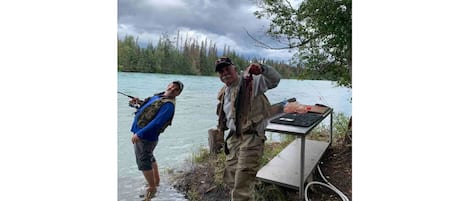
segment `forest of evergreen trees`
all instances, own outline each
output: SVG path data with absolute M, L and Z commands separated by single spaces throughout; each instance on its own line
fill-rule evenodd
M 123 39 L 118 39 L 118 71 L 129 72 L 161 73 L 168 74 L 203 75 L 216 75 L 214 68 L 214 61 L 219 57 L 223 55 L 231 58 L 237 67 L 245 68 L 249 64 L 249 60 L 237 54 L 234 50 L 230 50 L 230 47 L 224 46 L 223 50 L 220 54 L 214 42 L 205 40 L 200 42 L 195 39 L 186 38 L 185 40 L 179 39 L 179 33 L 175 42 L 170 40 L 169 35 L 163 35 L 155 46 L 150 41 L 145 49 L 138 46 L 138 39 L 131 36 L 127 36 Z M 296 78 L 300 72 L 301 68 L 292 67 L 284 63 L 271 60 L 264 58 L 251 58 L 252 62 L 261 62 L 276 68 L 283 78 Z

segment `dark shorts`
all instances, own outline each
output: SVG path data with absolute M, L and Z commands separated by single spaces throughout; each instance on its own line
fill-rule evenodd
M 149 141 L 141 139 L 139 139 L 141 140 L 134 144 L 134 149 L 136 158 L 136 162 L 139 170 L 143 171 L 152 169 L 152 163 L 156 161 L 153 152 L 158 142 L 159 141 Z

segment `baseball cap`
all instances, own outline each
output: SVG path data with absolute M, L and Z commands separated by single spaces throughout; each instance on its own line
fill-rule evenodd
M 171 83 L 176 84 L 179 86 L 180 91 L 181 93 L 184 87 L 183 83 L 181 81 L 177 80 L 176 80 Z
M 230 58 L 226 57 L 219 57 L 221 58 L 217 59 L 215 63 L 216 67 L 215 72 L 217 72 L 223 67 L 231 65 L 234 65 L 231 60 Z

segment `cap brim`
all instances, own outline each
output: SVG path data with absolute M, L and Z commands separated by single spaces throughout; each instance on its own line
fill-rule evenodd
M 232 64 L 228 62 L 223 62 L 218 64 L 217 63 L 215 71 L 217 72 L 223 68 L 224 67 L 229 66 Z

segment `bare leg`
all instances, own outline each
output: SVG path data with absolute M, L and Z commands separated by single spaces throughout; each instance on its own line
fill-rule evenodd
M 155 191 L 156 189 L 154 177 L 153 170 L 144 170 L 146 171 L 142 171 L 145 178 L 149 186 L 148 191 Z
M 158 165 L 157 165 L 156 161 L 152 163 L 153 174 L 155 186 L 158 187 L 160 184 L 160 177 L 158 169 Z
M 149 187 L 146 189 L 144 201 L 150 201 L 156 191 L 156 188 L 154 180 L 153 171 L 154 170 L 150 170 L 152 169 L 148 170 L 142 171 L 145 178 L 148 183 Z

